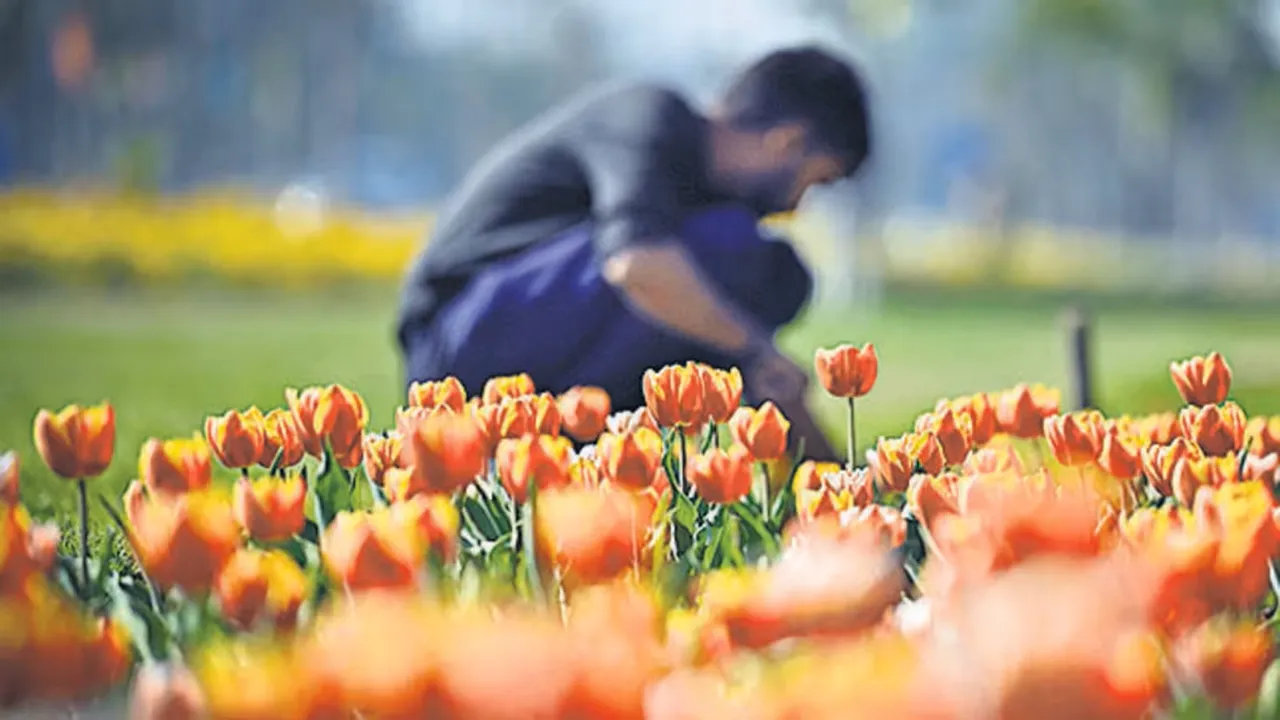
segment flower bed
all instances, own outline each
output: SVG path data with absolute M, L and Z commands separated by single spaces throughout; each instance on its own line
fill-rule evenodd
M 453 379 L 413 386 L 393 429 L 376 432 L 360 395 L 339 385 L 287 391 L 281 408 L 232 410 L 206 419 L 202 433 L 147 441 L 139 454 L 138 477 L 121 500 L 96 496 L 92 482 L 114 459 L 115 416 L 110 404 L 39 413 L 34 435 L 42 462 L 80 489 L 83 518 L 92 501 L 104 506 L 137 562 L 120 565 L 83 549 L 72 558 L 58 554 L 58 529 L 33 521 L 17 501 L 17 456 L 0 460 L 0 701 L 10 709 L 89 699 L 128 685 L 135 718 L 293 718 L 1091 718 L 1202 717 L 1209 711 L 1274 714 L 1273 626 L 1280 515 L 1274 495 L 1280 448 L 1280 418 L 1252 418 L 1227 399 L 1232 373 L 1220 355 L 1173 363 L 1171 375 L 1187 406 L 1143 419 L 1061 411 L 1058 392 L 1033 385 L 939 402 L 906 433 L 841 466 L 788 455 L 788 420 L 771 404 L 742 408 L 739 374 L 692 364 L 652 370 L 644 377 L 645 408 L 617 409 L 598 388 L 577 388 L 557 398 L 537 391 L 527 376 L 494 378 L 474 396 Z M 856 448 L 856 400 L 873 390 L 879 364 L 873 347 L 844 346 L 815 355 L 816 372 L 826 391 L 849 401 L 849 448 Z M 242 474 L 230 487 L 212 482 L 215 462 Z

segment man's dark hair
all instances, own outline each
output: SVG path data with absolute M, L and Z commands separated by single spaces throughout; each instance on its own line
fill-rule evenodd
M 852 65 L 828 51 L 815 46 L 801 46 L 774 51 L 742 70 L 731 82 L 721 98 L 720 106 L 726 120 L 745 126 L 764 127 L 784 122 L 802 122 L 808 125 L 811 139 L 843 159 L 850 174 L 871 154 L 871 137 L 866 94 L 861 78 Z

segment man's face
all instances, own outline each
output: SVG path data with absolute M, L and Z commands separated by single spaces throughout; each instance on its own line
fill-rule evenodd
M 785 125 L 760 133 L 758 161 L 743 179 L 744 200 L 762 216 L 795 211 L 808 188 L 837 181 L 847 173 L 844 163 L 833 154 L 813 148 L 803 127 L 795 125 Z

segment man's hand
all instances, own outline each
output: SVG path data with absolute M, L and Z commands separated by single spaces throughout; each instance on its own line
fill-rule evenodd
M 809 382 L 809 378 L 805 370 L 779 351 L 767 340 L 759 340 L 756 347 L 743 365 L 744 383 L 750 396 L 757 402 L 772 400 L 775 404 L 803 402 Z

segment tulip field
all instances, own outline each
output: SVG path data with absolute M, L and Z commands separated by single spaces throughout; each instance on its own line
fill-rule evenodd
M 596 387 L 550 395 L 519 374 L 469 388 L 448 377 L 398 390 L 394 373 L 344 371 L 323 379 L 325 333 L 280 329 L 286 345 L 240 344 L 226 308 L 145 342 L 143 317 L 103 318 L 128 345 L 95 349 L 93 327 L 56 339 L 46 324 L 39 347 L 21 323 L 11 321 L 19 352 L 42 357 L 41 372 L 12 365 L 32 386 L 4 392 L 50 395 L 3 426 L 0 476 L 0 713 L 58 712 L 109 697 L 136 718 L 761 718 L 1280 718 L 1280 668 L 1274 650 L 1278 612 L 1280 418 L 1249 406 L 1267 372 L 1240 324 L 1219 331 L 1227 352 L 1172 353 L 1100 384 L 1104 402 L 1118 385 L 1159 386 L 1125 396 L 1130 405 L 1166 400 L 1163 406 L 1121 413 L 1073 409 L 1065 394 L 1032 378 L 923 400 L 941 382 L 926 371 L 1017 347 L 995 335 L 966 338 L 940 325 L 865 322 L 836 330 L 800 357 L 812 367 L 825 418 L 849 452 L 842 464 L 814 463 L 788 442 L 789 421 L 773 404 L 744 405 L 739 371 L 691 364 L 654 368 L 643 378 L 644 407 L 619 408 Z M 131 363 L 117 374 L 122 392 L 66 398 L 46 376 L 77 363 Z M 274 386 L 270 403 L 258 400 L 256 385 L 288 352 L 299 381 Z M 168 372 L 190 386 L 190 397 L 161 403 L 138 388 L 169 383 Z M 923 327 L 945 351 L 905 353 L 902 337 Z M 195 329 L 222 353 L 175 354 Z M 1160 341 L 1127 330 L 1116 334 L 1148 354 Z M 986 369 L 953 370 L 948 382 L 987 382 Z M 53 317 L 32 304 L 26 323 Z M 205 368 L 217 386 L 200 386 Z

